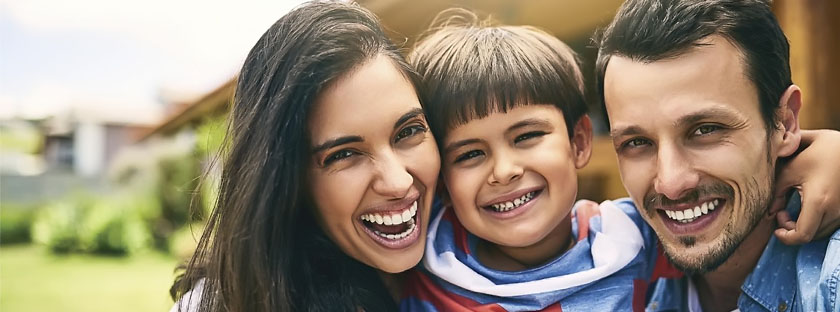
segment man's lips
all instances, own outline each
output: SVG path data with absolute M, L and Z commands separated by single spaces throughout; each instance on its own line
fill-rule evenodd
M 721 198 L 714 198 L 704 201 L 699 201 L 692 204 L 694 205 L 682 205 L 675 207 L 666 207 L 672 209 L 658 209 L 658 212 L 665 226 L 672 232 L 676 234 L 692 234 L 703 230 L 713 223 L 724 209 L 728 201 Z
M 662 210 L 669 219 L 683 223 L 691 222 L 715 210 L 721 203 L 725 203 L 725 200 L 716 198 L 714 199 L 710 199 L 706 201 L 699 201 L 692 204 L 682 204 L 678 206 L 672 206 Z

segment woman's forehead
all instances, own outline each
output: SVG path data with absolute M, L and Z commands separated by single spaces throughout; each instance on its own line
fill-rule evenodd
M 337 81 L 329 88 L 325 89 L 315 102 L 313 110 L 309 123 L 310 132 L 315 140 L 321 137 L 328 137 L 346 135 L 352 135 L 375 134 L 393 128 L 394 123 L 409 111 L 421 108 L 415 89 L 391 60 L 384 56 L 378 56 Z M 387 131 L 384 135 L 390 135 L 391 131 Z

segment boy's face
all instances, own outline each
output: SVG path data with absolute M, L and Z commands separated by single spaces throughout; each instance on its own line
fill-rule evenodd
M 550 105 L 527 105 L 515 107 L 506 113 L 494 113 L 484 118 L 472 120 L 451 130 L 444 140 L 443 176 L 451 202 L 458 218 L 467 230 L 479 237 L 497 245 L 513 247 L 527 247 L 540 242 L 568 215 L 575 200 L 577 189 L 576 169 L 584 166 L 589 160 L 591 126 L 587 116 L 582 117 L 575 129 L 576 137 L 570 140 L 562 110 Z

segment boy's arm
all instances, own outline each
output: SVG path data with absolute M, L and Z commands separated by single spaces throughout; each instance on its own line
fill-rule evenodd
M 802 130 L 802 139 L 800 149 L 794 156 L 779 161 L 777 166 L 776 183 L 776 192 L 770 212 L 778 211 L 777 216 L 779 227 L 774 233 L 783 243 L 790 245 L 807 243 L 816 238 L 827 237 L 840 227 L 840 183 L 837 183 L 840 176 L 840 159 L 836 156 L 840 155 L 840 132 L 832 130 Z M 802 201 L 802 208 L 797 221 L 792 221 L 789 214 L 784 209 L 786 203 L 787 195 L 792 188 L 800 192 Z

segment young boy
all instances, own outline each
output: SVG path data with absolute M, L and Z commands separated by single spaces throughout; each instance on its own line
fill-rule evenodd
M 409 59 L 422 77 L 425 89 L 421 97 L 427 109 L 427 118 L 439 144 L 442 158 L 442 177 L 447 190 L 441 195 L 446 205 L 432 217 L 423 267 L 409 275 L 405 298 L 400 305 L 403 310 L 489 310 L 526 311 L 545 310 L 566 311 L 585 310 L 623 311 L 644 308 L 646 287 L 653 274 L 657 252 L 655 235 L 639 215 L 629 199 L 598 204 L 583 201 L 576 205 L 577 181 L 576 170 L 586 165 L 590 158 L 592 131 L 584 100 L 583 79 L 572 50 L 553 36 L 534 28 L 523 26 L 481 26 L 473 22 L 445 25 L 419 43 Z

